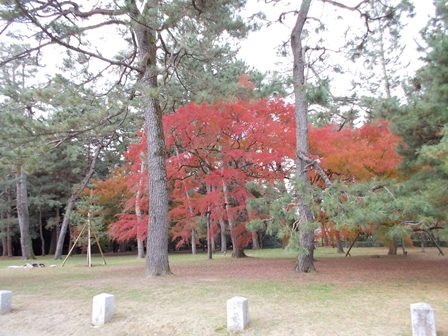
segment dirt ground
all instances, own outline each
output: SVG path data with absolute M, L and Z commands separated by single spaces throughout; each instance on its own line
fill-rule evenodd
M 438 336 L 448 336 L 448 258 L 439 256 L 433 249 L 421 254 L 416 248 L 406 256 L 387 257 L 384 250 L 371 250 L 370 255 L 360 255 L 346 258 L 329 255 L 319 257 L 316 263 L 317 273 L 301 275 L 293 272 L 294 258 L 280 256 L 265 258 L 262 254 L 238 260 L 218 255 L 212 262 L 199 255 L 197 261 L 180 257 L 172 258 L 171 266 L 174 276 L 158 279 L 147 279 L 143 277 L 144 262 L 138 262 L 131 256 L 127 262 L 90 269 L 79 265 L 72 265 L 63 268 L 23 270 L 6 268 L 0 259 L 0 289 L 13 290 L 13 313 L 0 316 L 0 336 L 57 335 L 226 335 L 226 300 L 236 295 L 242 295 L 249 299 L 250 326 L 241 335 L 411 335 L 409 304 L 419 302 L 431 303 L 436 312 Z M 99 329 L 90 326 L 91 298 L 102 292 L 115 294 L 116 308 L 112 321 Z

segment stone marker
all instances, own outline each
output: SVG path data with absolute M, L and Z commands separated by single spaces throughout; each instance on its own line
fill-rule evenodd
M 103 293 L 93 297 L 92 310 L 92 324 L 95 326 L 102 326 L 111 319 L 113 314 L 114 308 L 114 295 Z
M 416 303 L 410 305 L 411 316 L 412 328 L 412 336 L 436 336 L 436 329 L 435 314 L 433 308 L 429 304 L 423 303 Z
M 237 296 L 232 298 L 227 301 L 227 331 L 240 331 L 244 330 L 247 325 L 249 321 L 248 306 L 248 298 Z
M 0 315 L 3 314 L 9 313 L 12 309 L 11 305 L 12 301 L 12 291 L 6 290 L 0 290 Z

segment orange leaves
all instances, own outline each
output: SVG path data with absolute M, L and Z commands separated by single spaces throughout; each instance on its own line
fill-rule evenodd
M 171 197 L 170 217 L 173 224 L 172 233 L 174 237 L 186 242 L 192 230 L 210 216 L 213 232 L 218 233 L 220 221 L 228 221 L 230 216 L 235 222 L 233 228 L 244 245 L 251 236 L 245 234 L 245 203 L 249 196 L 246 186 L 248 182 L 256 180 L 266 183 L 292 176 L 295 151 L 295 128 L 294 107 L 281 100 L 263 100 L 240 100 L 233 102 L 218 102 L 214 104 L 188 104 L 172 114 L 163 117 L 168 155 L 166 161 Z M 333 173 L 333 178 L 364 180 L 377 176 L 389 176 L 394 174 L 399 158 L 394 149 L 399 139 L 390 132 L 386 122 L 380 121 L 355 129 L 343 129 L 339 131 L 335 125 L 321 128 L 309 127 L 310 150 L 311 156 L 320 159 L 322 168 Z M 126 156 L 129 162 L 129 173 L 126 177 L 126 186 L 128 194 L 128 206 L 113 225 L 110 231 L 113 236 L 122 239 L 135 237 L 137 233 L 136 225 L 141 225 L 142 232 L 146 232 L 145 226 L 137 222 L 133 209 L 138 197 L 139 206 L 144 216 L 148 216 L 147 183 L 147 173 L 145 165 L 146 139 L 141 133 L 141 142 L 129 146 Z M 110 181 L 110 192 L 123 183 Z M 241 86 L 252 87 L 243 76 L 240 81 Z
M 310 152 L 314 154 L 321 159 L 321 164 L 323 168 L 337 174 L 344 179 L 368 180 L 374 177 L 390 177 L 396 173 L 396 167 L 400 160 L 398 155 L 395 150 L 399 140 L 389 129 L 386 121 L 376 121 L 378 122 L 363 125 L 360 129 L 343 129 L 338 131 L 336 127 L 331 125 L 323 128 L 310 128 Z

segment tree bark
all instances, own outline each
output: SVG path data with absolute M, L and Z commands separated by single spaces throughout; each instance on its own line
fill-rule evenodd
M 252 234 L 252 249 L 256 250 L 259 249 L 260 249 L 260 247 L 258 233 L 257 231 L 254 231 L 250 234 Z
M 225 223 L 223 218 L 221 218 L 219 219 L 220 229 L 220 234 L 221 242 L 220 240 L 221 246 L 221 253 L 226 254 L 227 250 L 227 238 L 226 234 Z
M 49 254 L 51 255 L 55 254 L 57 242 L 59 236 L 60 228 L 60 212 L 59 208 L 56 208 L 56 222 L 55 226 L 52 231 L 52 235 L 49 250 Z
M 6 232 L 7 243 L 6 241 L 7 247 L 7 254 L 8 258 L 13 256 L 12 243 L 11 220 L 12 222 L 12 206 L 13 202 L 12 191 L 9 187 L 7 193 L 7 206 L 6 217 L 7 221 Z
M 140 205 L 142 190 L 143 184 L 144 162 L 144 158 L 142 154 L 140 157 L 141 161 L 140 170 L 141 177 L 140 175 L 136 193 L 135 206 L 135 212 L 137 220 L 137 254 L 137 258 L 142 259 L 145 257 L 144 247 L 142 235 L 140 228 L 143 217 Z
M 389 241 L 388 246 L 388 255 L 397 255 L 397 246 L 394 239 L 393 239 Z
M 305 98 L 305 51 L 302 45 L 302 34 L 304 25 L 306 21 L 311 2 L 311 0 L 303 0 L 297 16 L 296 22 L 291 34 L 291 46 L 294 60 L 293 73 L 295 104 L 296 134 L 296 162 L 297 178 L 305 185 L 309 183 L 307 171 L 307 164 L 303 158 L 308 155 L 308 105 Z M 309 206 L 302 195 L 297 195 L 296 200 L 297 205 L 296 214 L 300 229 L 300 242 L 303 252 L 299 254 L 295 269 L 299 272 L 308 272 L 316 270 L 313 262 L 314 246 L 314 230 L 306 227 L 312 220 L 312 214 Z
M 162 112 L 157 98 L 159 89 L 157 79 L 157 32 L 153 27 L 157 27 L 159 7 L 159 0 L 147 0 L 141 13 L 137 7 L 135 1 L 130 2 L 132 21 L 132 27 L 136 37 L 139 57 L 143 75 L 140 81 L 142 88 L 143 100 L 145 107 L 144 115 L 147 140 L 147 164 L 149 191 L 148 195 L 149 205 L 147 244 L 146 275 L 149 277 L 166 275 L 171 274 L 168 258 L 168 231 L 169 227 L 168 212 L 168 204 L 169 200 L 166 167 L 166 149 L 162 121 Z
M 29 259 L 34 258 L 30 233 L 29 214 L 28 206 L 27 189 L 27 181 L 26 176 L 21 165 L 18 165 L 17 170 L 17 179 L 16 183 L 17 195 L 16 199 L 17 203 L 17 212 L 19 224 L 20 234 L 20 241 L 21 247 L 22 259 Z
M 207 221 L 207 251 L 208 259 L 212 259 L 213 250 L 212 247 L 212 241 L 211 222 L 211 217 L 210 213 L 207 213 L 206 219 Z
M 197 253 L 196 241 L 197 241 L 196 233 L 195 229 L 192 229 L 191 234 L 191 251 L 193 255 L 196 255 Z
M 42 212 L 40 208 L 39 210 L 39 233 L 41 241 L 41 256 L 45 256 L 45 241 L 43 233 L 42 215 Z
M 84 178 L 79 186 L 77 190 L 74 191 L 68 200 L 66 206 L 63 220 L 58 238 L 54 259 L 56 260 L 62 258 L 62 252 L 66 234 L 69 225 L 70 217 L 72 211 L 74 207 L 75 203 L 79 196 L 86 186 L 94 172 L 96 162 L 101 150 L 105 145 L 98 145 L 92 158 L 90 163 L 89 168 Z
M 246 257 L 245 253 L 244 252 L 244 248 L 238 245 L 236 234 L 234 221 L 233 217 L 228 209 L 230 205 L 229 201 L 228 190 L 227 185 L 223 179 L 222 181 L 224 198 L 226 215 L 227 215 L 227 219 L 229 224 L 230 233 L 232 244 L 233 251 L 232 252 L 232 257 L 237 258 Z
M 344 250 L 341 239 L 340 238 L 340 232 L 337 230 L 335 230 L 335 234 L 336 242 L 337 253 L 344 253 Z

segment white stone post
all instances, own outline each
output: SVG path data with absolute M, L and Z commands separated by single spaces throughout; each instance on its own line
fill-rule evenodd
M 240 331 L 244 330 L 249 322 L 248 305 L 248 298 L 237 296 L 232 298 L 227 301 L 227 331 Z
M 433 308 L 429 304 L 423 303 L 416 303 L 410 305 L 411 316 L 412 328 L 412 336 L 436 336 L 436 327 L 435 314 Z
M 95 326 L 102 326 L 111 319 L 113 314 L 114 308 L 114 295 L 103 293 L 93 297 L 92 310 L 92 324 Z
M 12 310 L 12 291 L 6 290 L 0 290 L 0 315 L 8 313 Z

